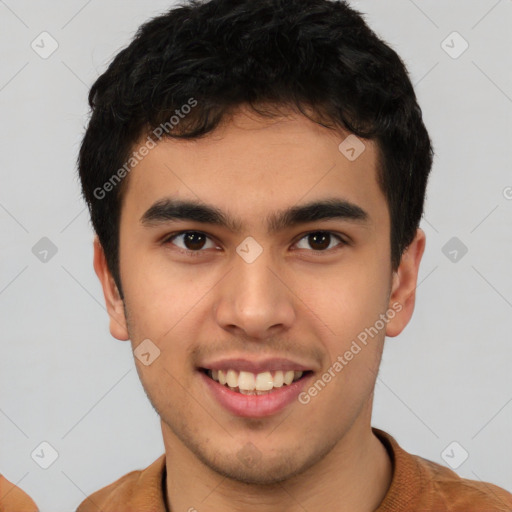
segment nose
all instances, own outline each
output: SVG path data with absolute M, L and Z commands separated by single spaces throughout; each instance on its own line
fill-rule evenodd
M 288 330 L 293 324 L 296 314 L 294 304 L 294 296 L 285 274 L 273 260 L 269 252 L 264 250 L 258 258 L 250 264 L 237 255 L 234 261 L 234 267 L 221 282 L 218 290 L 219 294 L 215 309 L 216 320 L 219 325 L 233 334 L 241 335 L 241 331 L 248 338 L 258 340 L 266 339 L 282 331 Z

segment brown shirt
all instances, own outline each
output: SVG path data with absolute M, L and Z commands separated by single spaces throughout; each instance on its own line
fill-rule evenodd
M 512 494 L 492 484 L 460 478 L 456 473 L 440 465 L 404 451 L 389 434 L 374 428 L 374 432 L 388 450 L 393 466 L 393 474 L 390 487 L 380 506 L 375 512 L 512 512 Z M 164 496 L 165 480 L 165 453 L 144 470 L 133 471 L 122 477 L 110 485 L 94 493 L 81 504 L 76 512 L 156 512 L 166 512 Z M 0 476 L 0 512 L 37 512 L 37 508 L 32 500 L 25 494 Z
M 408 453 L 401 448 L 389 434 L 374 428 L 373 431 L 385 446 L 392 460 L 393 470 L 392 482 L 384 499 L 376 512 L 512 512 L 512 494 L 492 484 L 460 478 L 455 472 L 438 464 Z M 134 471 L 126 475 L 107 487 L 95 493 L 81 504 L 76 512 L 97 512 L 99 506 L 102 512 L 166 512 L 164 497 L 165 475 L 165 455 L 161 455 L 156 461 L 143 471 Z
M 37 506 L 29 496 L 19 488 L 0 474 L 0 512 L 38 512 Z

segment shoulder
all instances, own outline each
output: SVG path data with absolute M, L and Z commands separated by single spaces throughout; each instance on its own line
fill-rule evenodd
M 98 512 L 98 508 L 105 512 L 118 512 L 120 505 L 125 512 L 158 511 L 163 504 L 163 494 L 162 485 L 165 469 L 165 453 L 145 469 L 132 471 L 128 473 L 109 485 L 95 492 L 80 504 L 76 512 Z
M 422 468 L 425 475 L 431 483 L 433 494 L 439 496 L 439 500 L 443 499 L 449 506 L 448 510 L 452 511 L 473 511 L 478 512 L 493 511 L 512 512 L 512 494 L 494 484 L 483 481 L 463 478 L 450 469 L 441 465 L 418 456 L 411 456 L 416 458 L 418 465 Z
M 439 464 L 416 455 L 410 454 L 400 447 L 394 438 L 381 430 L 373 429 L 374 433 L 387 449 L 393 466 L 393 472 L 391 484 L 386 495 L 377 512 L 392 512 L 414 510 L 437 512 L 512 512 L 512 494 L 493 484 L 481 481 L 462 478 L 452 470 Z
M 1 475 L 0 476 L 0 512 L 10 512 L 14 511 L 19 512 L 38 512 L 38 508 L 32 499 L 21 489 Z

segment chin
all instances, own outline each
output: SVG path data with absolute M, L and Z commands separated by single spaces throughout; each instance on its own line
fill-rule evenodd
M 250 485 L 270 486 L 279 484 L 304 473 L 324 458 L 333 446 L 321 446 L 316 450 L 312 449 L 310 453 L 304 452 L 304 443 L 299 443 L 299 446 L 289 447 L 277 453 L 262 453 L 249 441 L 239 449 L 233 452 L 231 447 L 227 447 L 225 452 L 207 453 L 200 449 L 193 450 L 196 456 L 205 465 L 218 474 L 237 482 Z
M 261 459 L 252 463 L 249 461 L 240 461 L 235 457 L 231 457 L 223 461 L 216 461 L 202 460 L 208 467 L 220 475 L 234 481 L 252 486 L 256 485 L 263 486 L 268 486 L 275 485 L 288 480 L 294 476 L 301 473 L 307 469 L 295 460 L 296 467 L 289 459 L 284 460 L 274 461 L 269 460 L 265 461 Z

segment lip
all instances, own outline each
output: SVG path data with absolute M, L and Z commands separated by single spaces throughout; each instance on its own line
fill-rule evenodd
M 229 412 L 237 416 L 255 418 L 266 417 L 280 412 L 296 400 L 298 396 L 314 375 L 311 371 L 298 380 L 289 385 L 284 385 L 268 394 L 260 395 L 246 395 L 232 391 L 227 387 L 212 379 L 204 371 L 199 370 L 199 374 L 210 393 L 221 406 Z
M 284 358 L 269 358 L 258 361 L 241 358 L 229 358 L 205 363 L 200 365 L 201 369 L 221 370 L 226 371 L 232 369 L 238 371 L 242 371 L 251 372 L 256 374 L 268 371 L 276 371 L 280 370 L 287 371 L 291 370 L 296 371 L 312 371 L 312 368 Z

